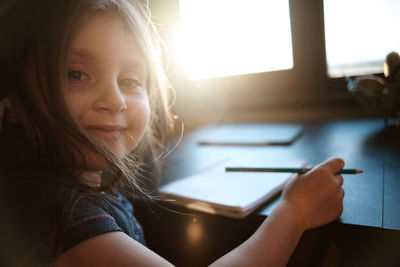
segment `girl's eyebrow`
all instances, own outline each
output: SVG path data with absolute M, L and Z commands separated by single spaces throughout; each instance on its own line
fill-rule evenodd
M 88 61 L 95 61 L 95 55 L 89 51 L 85 49 L 74 47 L 76 48 L 71 48 L 69 52 L 71 56 L 76 56 L 84 59 Z M 134 70 L 134 71 L 142 69 L 146 69 L 146 65 L 144 61 L 139 59 L 131 59 L 127 58 L 127 61 L 124 69 L 129 70 Z
M 76 56 L 89 60 L 94 60 L 94 55 L 88 51 L 84 49 L 76 48 L 71 48 L 70 51 L 70 55 Z

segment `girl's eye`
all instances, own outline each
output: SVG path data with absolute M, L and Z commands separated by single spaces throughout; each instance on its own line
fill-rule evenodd
M 75 81 L 86 80 L 88 79 L 88 75 L 80 71 L 69 71 L 68 74 L 68 79 L 71 81 Z
M 120 81 L 119 80 L 119 84 L 122 88 L 123 87 L 131 89 L 136 89 L 136 88 L 141 86 L 141 84 L 135 79 L 124 79 Z

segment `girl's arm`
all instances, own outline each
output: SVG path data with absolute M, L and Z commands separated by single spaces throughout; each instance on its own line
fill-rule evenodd
M 287 263 L 302 234 L 305 230 L 321 226 L 339 217 L 343 209 L 342 201 L 343 203 L 344 192 L 342 188 L 343 180 L 341 176 L 336 174 L 343 168 L 344 164 L 343 160 L 336 158 L 332 158 L 317 166 L 309 172 L 303 175 L 297 176 L 286 185 L 283 191 L 281 200 L 270 215 L 250 238 L 238 247 L 214 263 L 215 266 L 285 266 Z
M 99 235 L 82 242 L 63 253 L 56 259 L 54 266 L 57 267 L 74 267 L 78 266 L 83 267 L 89 267 L 93 266 L 100 267 L 107 267 L 111 266 L 115 267 L 146 266 L 172 266 L 170 263 L 152 251 L 122 232 L 115 231 Z
M 335 158 L 322 163 L 306 174 L 297 176 L 286 185 L 283 191 L 282 198 L 278 205 L 252 236 L 238 247 L 216 261 L 212 266 L 285 266 L 302 235 L 305 230 L 323 225 L 339 217 L 342 211 L 342 202 L 344 194 L 342 187 L 343 180 L 341 176 L 335 174 L 343 167 L 344 163 L 341 159 Z M 122 232 L 111 232 L 86 240 L 60 255 L 54 266 L 168 266 L 169 263 L 153 252 Z

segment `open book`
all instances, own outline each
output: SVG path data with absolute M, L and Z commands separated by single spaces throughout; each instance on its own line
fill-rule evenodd
M 237 218 L 243 218 L 280 192 L 287 181 L 294 174 L 286 173 L 231 172 L 226 172 L 224 167 L 233 166 L 244 166 L 243 161 L 232 160 L 228 160 L 217 164 L 202 171 L 172 182 L 161 187 L 159 191 L 161 198 L 174 200 L 176 204 L 195 210 L 203 212 Z M 254 162 L 245 165 L 249 167 L 300 167 L 304 166 L 304 161 L 290 161 L 282 163 L 270 162 Z

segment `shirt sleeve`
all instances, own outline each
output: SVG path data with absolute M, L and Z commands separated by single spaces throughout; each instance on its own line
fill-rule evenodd
M 115 219 L 98 201 L 84 198 L 78 201 L 78 202 L 74 208 L 72 216 L 68 224 L 64 238 L 63 247 L 63 252 L 82 242 L 98 235 L 109 232 L 114 231 L 123 231 L 118 225 Z

